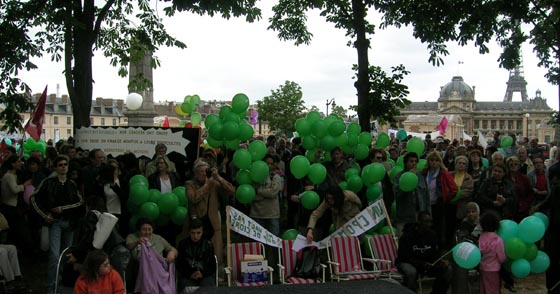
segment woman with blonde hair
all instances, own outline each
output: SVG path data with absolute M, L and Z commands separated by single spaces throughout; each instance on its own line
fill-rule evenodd
M 472 200 L 473 193 L 474 189 L 474 181 L 471 175 L 467 172 L 469 159 L 465 156 L 457 156 L 455 159 L 455 171 L 451 172 L 451 176 L 452 175 L 460 193 L 458 192 L 456 198 L 452 199 L 451 203 L 456 205 L 456 216 L 455 223 L 457 223 L 464 219 L 467 215 L 466 204 Z

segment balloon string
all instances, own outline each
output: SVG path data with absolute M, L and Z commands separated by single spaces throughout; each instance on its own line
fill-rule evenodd
M 436 264 L 446 256 L 450 254 L 453 250 L 452 249 L 448 251 L 444 254 L 431 264 L 433 267 Z

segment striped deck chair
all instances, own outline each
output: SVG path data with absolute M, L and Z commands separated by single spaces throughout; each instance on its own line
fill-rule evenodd
M 297 261 L 297 252 L 292 250 L 293 240 L 282 240 L 282 244 L 281 248 L 278 248 L 279 259 L 280 263 L 278 264 L 280 280 L 282 284 L 308 284 L 321 282 L 325 282 L 325 271 L 326 265 L 321 264 L 321 272 L 322 278 L 316 279 L 306 278 L 302 278 L 293 276 L 293 272 Z
M 331 278 L 333 280 L 350 280 L 375 279 L 379 277 L 379 271 L 368 271 L 364 269 L 363 261 L 374 263 L 374 260 L 369 258 L 362 258 L 359 238 L 354 236 L 346 236 L 342 237 L 334 237 L 329 240 L 329 245 L 327 248 Z
M 392 236 L 388 234 L 386 235 L 380 235 L 372 236 L 367 240 L 369 243 L 369 247 L 371 251 L 371 256 L 377 261 L 375 264 L 380 273 L 382 277 L 387 277 L 390 279 L 402 280 L 402 275 L 398 271 L 395 263 L 397 256 L 397 251 L 394 240 Z
M 224 270 L 227 276 L 228 284 L 229 287 L 234 286 L 239 286 L 243 287 L 250 286 L 257 286 L 272 285 L 273 283 L 272 276 L 273 268 L 269 266 L 267 276 L 268 274 L 268 282 L 255 282 L 245 283 L 240 281 L 241 275 L 241 262 L 246 254 L 255 255 L 261 255 L 265 256 L 265 249 L 263 244 L 258 242 L 249 242 L 247 243 L 231 243 L 231 254 L 232 266 L 231 268 L 227 267 Z

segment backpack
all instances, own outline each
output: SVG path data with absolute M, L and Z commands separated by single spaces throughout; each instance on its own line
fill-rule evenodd
M 297 252 L 296 264 L 293 272 L 293 276 L 301 278 L 310 279 L 316 279 L 319 277 L 320 267 L 320 261 L 318 249 L 316 246 L 309 246 L 304 248 Z

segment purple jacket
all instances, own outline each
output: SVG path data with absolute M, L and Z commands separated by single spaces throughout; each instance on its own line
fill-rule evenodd
M 499 271 L 501 267 L 501 263 L 506 262 L 506 257 L 503 239 L 494 232 L 485 232 L 480 235 L 479 241 L 479 248 L 482 254 L 480 265 L 480 270 L 485 271 Z
M 175 294 L 175 271 L 174 264 L 168 264 L 165 259 L 154 250 L 150 242 L 145 243 L 141 243 L 140 262 L 140 266 L 139 273 L 137 278 L 134 292 L 145 294 Z

